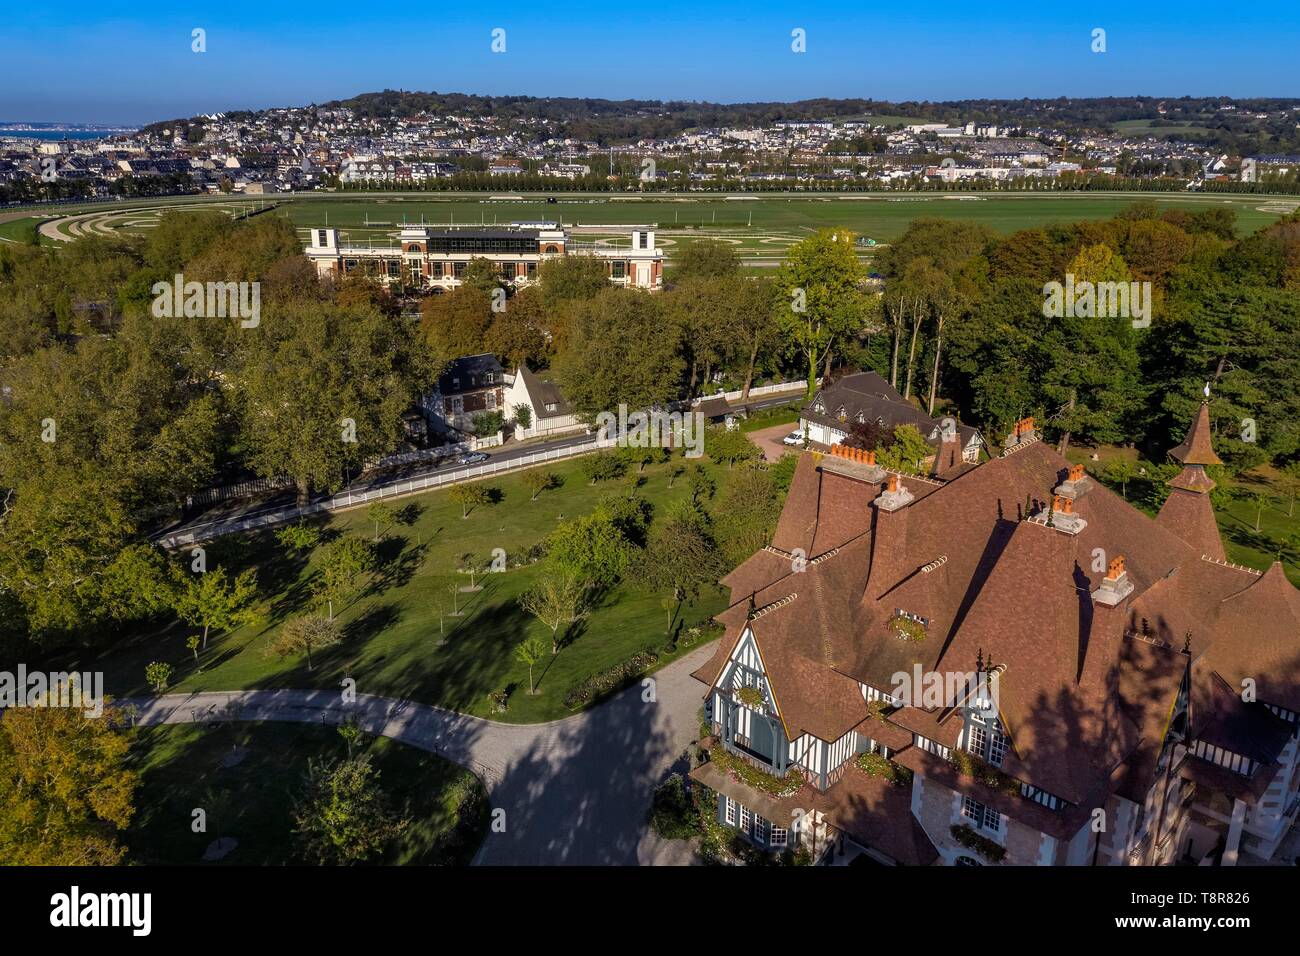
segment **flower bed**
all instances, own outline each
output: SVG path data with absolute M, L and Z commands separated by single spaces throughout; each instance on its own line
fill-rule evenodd
M 913 777 L 913 772 L 909 769 L 895 763 L 877 752 L 865 752 L 858 755 L 855 759 L 854 764 L 858 770 L 870 776 L 883 778 L 898 786 L 906 786 L 911 784 Z
M 989 788 L 1008 795 L 1020 795 L 1022 786 L 1019 781 L 978 757 L 958 748 L 953 748 L 949 760 L 960 775 L 971 777 Z
M 710 762 L 739 781 L 756 789 L 774 796 L 785 796 L 795 793 L 807 782 L 801 770 L 791 767 L 785 777 L 778 777 L 756 767 L 725 749 L 723 745 L 717 744 L 709 752 Z
M 619 688 L 654 665 L 659 660 L 657 652 L 645 651 L 633 656 L 620 664 L 592 676 L 574 685 L 566 694 L 564 700 L 565 706 L 571 710 L 576 710 L 588 704 L 597 697 Z
M 1005 858 L 1006 849 L 994 841 L 977 833 L 967 825 L 954 825 L 950 826 L 950 832 L 954 840 L 962 846 L 975 852 L 991 862 L 1000 862 Z

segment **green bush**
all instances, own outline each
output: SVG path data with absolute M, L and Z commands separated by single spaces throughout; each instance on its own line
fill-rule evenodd
M 775 796 L 783 796 L 792 794 L 801 788 L 807 781 L 801 769 L 791 767 L 785 777 L 777 777 L 758 768 L 728 751 L 721 744 L 717 744 L 710 751 L 710 760 L 719 768 L 747 785 Z
M 866 752 L 858 755 L 855 761 L 855 766 L 861 771 L 870 776 L 881 777 L 898 786 L 911 785 L 913 774 L 911 770 L 895 763 L 878 752 Z
M 650 824 L 655 833 L 666 839 L 688 839 L 700 832 L 699 815 L 687 793 L 683 775 L 675 774 L 655 790 L 650 816 Z
M 964 825 L 951 825 L 950 831 L 955 841 L 964 847 L 972 850 L 991 862 L 1000 862 L 1005 858 L 1006 852 L 1005 848 L 990 839 L 975 832 L 970 826 Z

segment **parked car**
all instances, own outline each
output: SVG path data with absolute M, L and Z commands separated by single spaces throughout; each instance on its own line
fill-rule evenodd
M 804 443 L 804 436 L 801 431 L 797 430 L 787 435 L 782 439 L 782 444 L 790 446 L 802 446 Z
M 485 453 L 479 452 L 471 452 L 460 455 L 457 459 L 457 463 L 463 465 L 468 465 L 477 464 L 488 460 L 489 456 Z

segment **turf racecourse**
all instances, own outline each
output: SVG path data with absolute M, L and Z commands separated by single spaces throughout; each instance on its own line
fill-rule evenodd
M 246 197 L 192 197 L 59 207 L 61 218 L 45 226 L 48 238 L 68 239 L 82 234 L 145 233 L 165 208 L 215 208 L 234 214 L 275 204 L 275 213 L 288 216 L 306 240 L 309 228 L 327 225 L 343 230 L 345 242 L 388 242 L 403 223 L 498 225 L 521 221 L 559 220 L 578 231 L 578 239 L 612 245 L 627 243 L 626 226 L 653 225 L 667 254 L 700 238 L 716 238 L 734 245 L 741 258 L 759 264 L 780 260 L 788 246 L 820 227 L 842 227 L 883 244 L 897 238 L 916 217 L 936 217 L 982 223 L 999 235 L 1060 222 L 1108 219 L 1137 201 L 1151 199 L 1162 209 L 1202 210 L 1227 206 L 1236 212 L 1239 232 L 1249 234 L 1300 206 L 1300 198 L 1247 195 L 1117 192 L 1058 193 L 668 194 L 517 193 L 504 188 L 498 193 L 315 193 Z

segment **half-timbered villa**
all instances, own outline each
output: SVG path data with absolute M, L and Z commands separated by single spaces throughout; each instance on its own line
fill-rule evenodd
M 1300 595 L 1276 563 L 1265 573 L 1226 562 L 1211 504 L 1213 451 L 1205 405 L 1173 457 L 1183 465 L 1157 518 L 1148 517 L 1041 442 L 1031 418 L 1018 423 L 999 457 L 965 468 L 948 481 L 886 472 L 868 452 L 841 447 L 801 457 L 773 540 L 723 579 L 732 592 L 716 654 L 694 674 L 707 686 L 708 758 L 691 775 L 716 795 L 718 820 L 766 849 L 804 845 L 816 857 L 864 851 L 882 863 L 1106 865 L 1187 863 L 1233 865 L 1245 854 L 1268 859 L 1295 818 L 1298 803 L 1297 722 L 1300 717 Z

